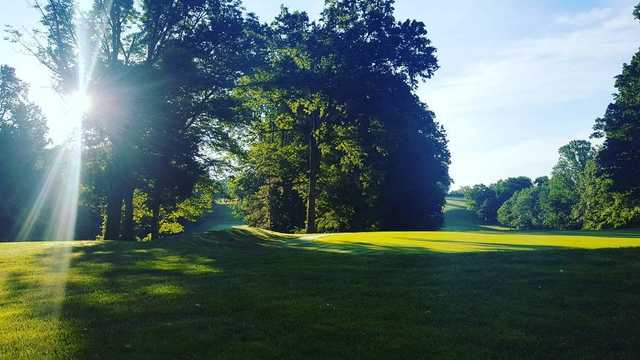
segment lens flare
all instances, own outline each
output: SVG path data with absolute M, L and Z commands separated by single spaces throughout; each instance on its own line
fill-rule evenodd
M 74 240 L 80 194 L 82 139 L 82 122 L 90 111 L 92 103 L 89 88 L 99 51 L 99 44 L 91 40 L 90 27 L 80 9 L 76 8 L 74 21 L 76 37 L 78 81 L 75 92 L 63 98 L 66 109 L 65 119 L 72 129 L 69 139 L 57 148 L 47 165 L 48 169 L 41 183 L 41 187 L 30 210 L 24 219 L 17 235 L 17 241 L 40 239 L 61 241 Z M 55 320 L 61 316 L 61 309 L 64 298 L 68 271 L 72 254 L 72 246 L 68 243 L 61 242 L 56 244 L 43 260 L 50 273 L 49 283 L 42 285 L 43 297 L 51 300 L 50 316 Z M 106 28 L 107 21 L 98 24 L 97 38 L 101 38 Z M 106 6 L 109 10 L 112 2 L 107 0 Z
M 75 92 L 63 97 L 66 115 L 64 119 L 72 130 L 69 138 L 64 144 L 60 145 L 48 166 L 48 171 L 42 182 L 40 190 L 17 235 L 17 240 L 41 239 L 52 240 L 74 240 L 80 184 L 82 141 L 82 122 L 91 109 L 92 101 L 88 91 L 99 51 L 99 45 L 91 41 L 90 27 L 82 13 L 80 8 L 76 8 L 74 21 L 76 34 L 77 62 L 78 80 Z M 97 35 L 101 37 L 106 28 L 105 24 L 99 25 Z M 107 1 L 107 8 L 111 7 L 111 1 Z

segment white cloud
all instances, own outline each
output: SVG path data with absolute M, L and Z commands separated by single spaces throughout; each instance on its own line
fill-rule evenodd
M 640 44 L 635 40 L 640 38 L 640 26 L 632 20 L 631 12 L 625 9 L 625 14 L 607 18 L 592 28 L 569 31 L 553 37 L 523 39 L 511 47 L 495 53 L 483 60 L 475 62 L 452 77 L 439 82 L 427 92 L 430 103 L 435 106 L 455 110 L 456 115 L 483 110 L 492 110 L 506 106 L 560 103 L 590 96 L 599 92 L 604 88 L 611 88 L 613 73 L 609 71 L 611 63 L 619 70 L 623 61 L 627 61 L 635 48 Z M 500 101 L 487 101 L 489 97 L 499 97 Z
M 566 14 L 560 15 L 555 18 L 555 22 L 562 25 L 583 26 L 595 23 L 604 19 L 608 18 L 611 14 L 613 10 L 610 8 L 595 8 L 588 11 L 576 14 Z
M 549 170 L 555 161 L 556 147 L 576 137 L 588 135 L 594 119 L 603 112 L 613 90 L 613 77 L 620 71 L 622 63 L 629 60 L 640 44 L 640 25 L 632 17 L 632 7 L 616 9 L 594 9 L 570 16 L 564 15 L 555 20 L 567 26 L 552 29 L 551 35 L 523 38 L 480 59 L 473 59 L 462 69 L 449 69 L 440 73 L 435 81 L 422 89 L 422 94 L 448 131 L 453 160 L 452 174 L 458 186 L 508 176 L 537 174 L 542 175 Z M 527 159 L 528 154 L 535 154 L 535 158 Z

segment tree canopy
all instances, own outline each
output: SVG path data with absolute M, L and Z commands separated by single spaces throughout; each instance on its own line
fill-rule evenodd
M 284 8 L 271 24 L 263 24 L 253 15 L 244 11 L 239 0 L 155 1 L 95 0 L 88 11 L 78 11 L 73 0 L 48 0 L 34 3 L 42 18 L 39 30 L 26 34 L 12 28 L 10 38 L 32 54 L 50 70 L 60 94 L 85 93 L 96 100 L 83 121 L 83 167 L 77 232 L 85 237 L 99 236 L 108 239 L 156 238 L 162 234 L 180 231 L 185 223 L 210 209 L 217 183 L 230 176 L 231 193 L 239 199 L 239 210 L 250 224 L 278 230 L 309 232 L 393 228 L 438 228 L 442 222 L 442 210 L 450 182 L 448 171 L 450 159 L 445 131 L 428 108 L 415 94 L 416 85 L 432 76 L 439 66 L 424 23 L 412 20 L 397 21 L 392 0 L 328 0 L 319 20 L 311 21 L 306 13 Z
M 46 148 L 48 144 L 46 120 L 37 106 L 28 100 L 28 86 L 16 77 L 15 70 L 3 64 L 0 68 L 0 173 L 0 193 L 4 195 L 0 205 L 0 239 L 11 239 L 16 235 L 29 210 L 29 206 L 34 202 L 37 192 L 33 190 L 39 188 L 46 173 L 46 164 L 49 154 Z
M 283 9 L 271 26 L 272 38 L 268 47 L 267 62 L 258 72 L 245 78 L 239 96 L 250 110 L 253 123 L 248 143 L 249 149 L 241 161 L 245 169 L 234 182 L 236 194 L 241 198 L 243 212 L 251 224 L 278 230 L 337 231 L 385 228 L 436 228 L 441 224 L 444 197 L 449 185 L 448 169 L 449 157 L 444 131 L 427 107 L 412 93 L 418 80 L 429 78 L 437 68 L 437 63 L 423 24 L 415 21 L 397 22 L 393 15 L 393 1 L 328 1 L 319 22 L 311 22 L 306 14 Z M 304 208 L 305 217 L 298 216 Z

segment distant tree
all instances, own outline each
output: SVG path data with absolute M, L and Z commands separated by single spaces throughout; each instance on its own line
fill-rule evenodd
M 582 225 L 582 219 L 574 210 L 579 201 L 580 195 L 577 190 L 587 163 L 593 159 L 595 152 L 592 146 L 588 141 L 580 140 L 574 140 L 559 149 L 559 158 L 558 163 L 554 166 L 549 184 L 549 194 L 546 202 L 542 204 L 545 212 L 547 226 L 556 229 L 569 229 L 580 228 Z
M 498 209 L 497 216 L 499 223 L 506 226 L 518 229 L 522 229 L 545 228 L 545 213 L 542 205 L 548 195 L 549 187 L 547 182 L 540 178 L 538 179 L 542 181 L 536 181 L 536 185 L 532 187 L 528 187 L 518 191 L 510 198 Z
M 561 177 L 565 180 L 572 186 L 576 186 L 577 185 L 588 162 L 594 158 L 595 154 L 595 150 L 590 142 L 585 140 L 573 140 L 559 149 L 559 158 L 558 163 L 553 167 L 552 176 L 557 177 Z
M 640 205 L 634 204 L 625 194 L 612 191 L 613 185 L 612 180 L 602 175 L 597 162 L 592 160 L 588 162 L 583 173 L 581 180 L 578 185 L 577 191 L 579 195 L 579 200 L 574 209 L 574 213 L 581 219 L 583 229 L 598 230 L 610 228 L 632 227 L 640 225 Z
M 15 70 L 9 66 L 1 65 L 0 70 L 0 192 L 3 197 L 0 203 L 0 239 L 11 239 L 15 236 L 29 209 L 33 204 L 40 188 L 46 169 L 48 157 L 47 145 L 48 145 L 46 121 L 39 108 L 28 100 L 28 86 L 16 77 Z
M 489 186 L 481 184 L 465 189 L 465 198 L 471 201 L 472 207 L 479 219 L 484 223 L 489 224 L 493 224 L 497 222 L 498 209 L 518 191 L 533 186 L 530 178 L 522 176 L 520 177 L 513 177 L 501 180 Z
M 456 190 L 451 190 L 447 195 L 447 196 L 452 197 L 460 198 L 464 197 L 465 188 L 464 186 Z
M 465 189 L 465 198 L 471 202 L 471 206 L 479 219 L 484 223 L 491 224 L 496 222 L 496 213 L 499 207 L 495 189 L 493 187 L 489 187 L 483 184 L 479 184 Z
M 530 178 L 523 176 L 518 177 L 511 177 L 503 180 L 499 180 L 496 184 L 492 186 L 495 190 L 498 203 L 501 204 L 508 200 L 514 193 L 520 190 L 533 186 L 532 182 Z
M 548 176 L 543 176 L 536 178 L 533 183 L 536 186 L 548 185 L 549 181 L 550 180 Z
M 535 180 L 535 186 L 516 192 L 498 211 L 498 219 L 501 224 L 520 229 L 537 228 L 560 229 L 593 229 L 616 228 L 636 225 L 640 223 L 640 206 L 633 204 L 625 194 L 613 191 L 612 180 L 602 175 L 595 157 L 596 151 L 589 142 L 581 140 L 573 141 L 559 149 L 559 161 L 552 171 L 552 178 L 542 177 Z

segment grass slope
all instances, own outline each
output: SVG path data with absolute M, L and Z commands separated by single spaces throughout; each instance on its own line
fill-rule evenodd
M 215 203 L 210 213 L 207 214 L 195 223 L 187 225 L 185 231 L 188 233 L 198 233 L 210 231 L 215 231 L 228 229 L 237 226 L 244 225 L 243 220 L 234 214 L 233 209 L 231 204 L 219 203 Z
M 283 235 L 244 227 L 229 230 L 187 235 L 151 242 L 46 242 L 0 243 L 0 359 L 137 359 L 266 358 L 281 359 L 372 358 L 387 359 L 446 358 L 501 358 L 634 359 L 640 356 L 640 248 L 606 248 L 640 246 L 640 233 L 614 233 L 528 234 L 506 231 L 468 231 L 371 233 L 306 236 Z
M 461 198 L 456 198 L 451 197 L 447 198 L 444 210 L 445 216 L 445 221 L 443 230 L 456 231 L 470 231 L 493 230 L 509 230 L 507 228 L 496 226 L 490 226 L 481 224 L 475 214 L 470 210 L 468 201 Z

